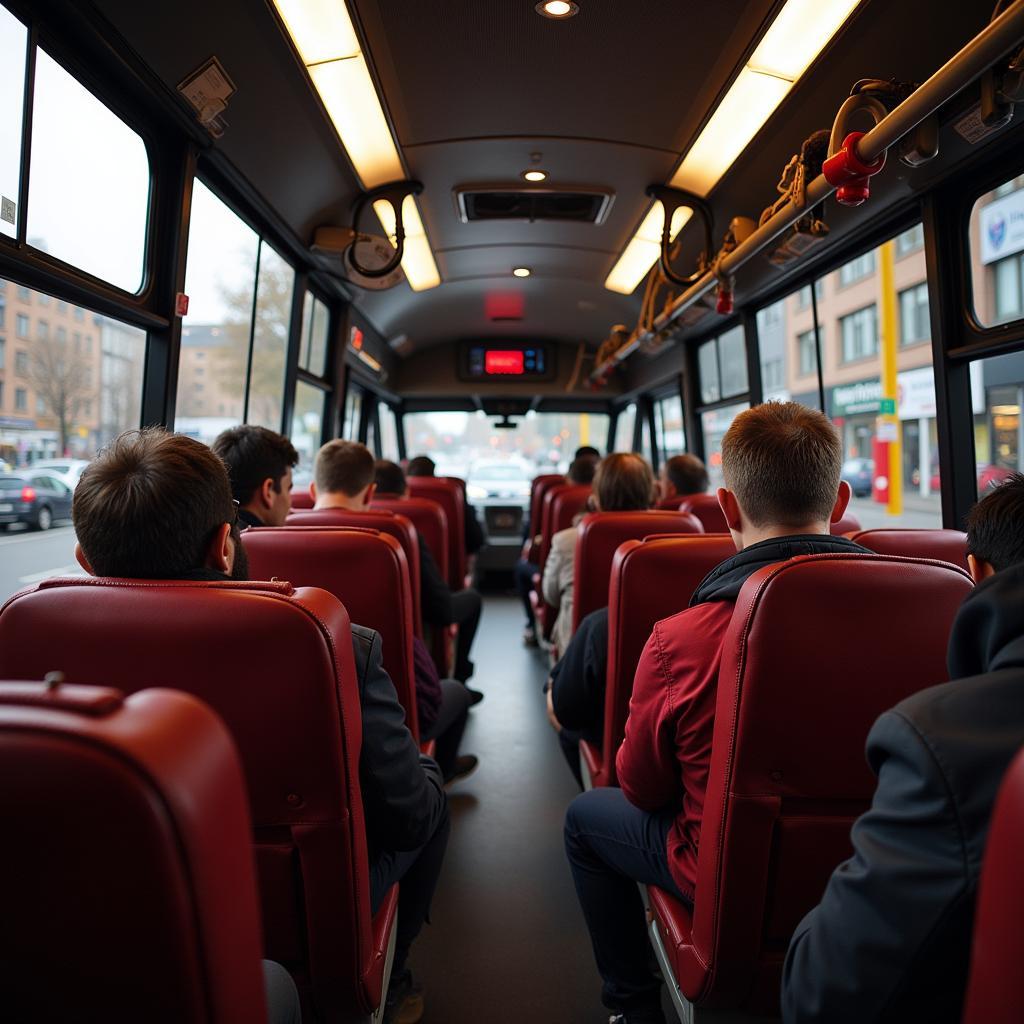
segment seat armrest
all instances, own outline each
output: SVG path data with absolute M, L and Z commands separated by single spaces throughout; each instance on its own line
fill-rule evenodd
M 389 949 L 397 918 L 399 887 L 397 883 L 389 889 L 371 923 L 371 940 L 373 944 L 373 958 L 365 980 L 366 992 L 372 1005 L 368 1008 L 373 1010 L 379 1007 L 384 997 L 385 976 L 390 967 L 388 960 Z
M 436 758 L 436 739 L 432 739 L 421 743 L 420 750 L 423 755 L 433 758 Z
M 590 784 L 587 788 L 599 787 L 607 785 L 607 780 L 605 779 L 603 755 L 601 750 L 585 739 L 581 739 L 579 744 L 581 764 L 585 777 L 589 777 Z

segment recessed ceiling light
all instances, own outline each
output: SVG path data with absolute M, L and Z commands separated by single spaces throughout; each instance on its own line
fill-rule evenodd
M 539 169 L 533 169 L 522 172 L 522 176 L 526 181 L 533 182 L 543 182 L 548 176 L 547 172 Z
M 543 0 L 534 7 L 538 14 L 548 18 L 558 20 L 566 19 L 577 14 L 579 10 L 577 3 L 566 0 Z
M 518 278 L 528 278 L 531 274 L 531 269 L 526 267 L 517 267 L 513 269 L 513 275 Z

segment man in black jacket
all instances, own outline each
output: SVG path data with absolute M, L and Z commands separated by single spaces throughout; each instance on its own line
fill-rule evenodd
M 79 543 L 75 555 L 92 575 L 160 579 L 246 580 L 248 567 L 239 538 L 237 509 L 223 462 L 205 444 L 154 428 L 122 435 L 90 463 L 76 490 L 72 516 Z M 359 688 L 362 729 L 360 771 L 370 866 L 371 906 L 376 910 L 391 885 L 401 880 L 395 959 L 388 1000 L 390 1016 L 419 1021 L 423 1002 L 405 965 L 409 948 L 425 921 L 451 829 L 441 773 L 434 761 L 421 755 L 407 727 L 393 684 L 382 666 L 380 635 L 355 624 L 351 636 Z
M 239 505 L 239 519 L 246 526 L 283 526 L 290 512 L 290 497 L 292 486 L 292 470 L 299 460 L 299 456 L 289 439 L 264 427 L 246 424 L 225 430 L 213 442 L 212 449 L 226 465 L 234 499 Z
M 994 800 L 1003 775 L 1024 741 L 1024 477 L 1017 474 L 974 506 L 968 521 L 969 565 L 978 586 L 965 600 L 952 627 L 948 656 L 950 682 L 913 695 L 879 718 L 867 739 L 867 757 L 879 780 L 870 810 L 857 821 L 852 832 L 854 855 L 834 871 L 821 902 L 795 930 L 786 961 L 781 995 L 786 1024 L 925 1021 L 959 1023 L 965 992 L 976 891 Z
M 465 548 L 466 556 L 472 556 L 478 553 L 483 547 L 485 543 L 485 537 L 474 506 L 470 504 L 464 493 L 463 497 L 464 509 Z M 412 458 L 408 464 L 408 477 L 435 477 L 436 466 L 432 459 L 425 455 Z

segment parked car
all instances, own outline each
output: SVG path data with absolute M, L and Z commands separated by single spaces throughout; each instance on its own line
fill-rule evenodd
M 57 474 L 35 469 L 19 473 L 0 475 L 0 529 L 5 529 L 9 524 L 23 522 L 37 530 L 48 530 L 56 519 L 70 519 L 73 491 Z
M 42 460 L 36 462 L 26 469 L 17 471 L 22 474 L 28 471 L 35 472 L 41 470 L 47 470 L 56 475 L 73 491 L 85 469 L 89 464 L 88 460 L 74 459 L 69 458 L 65 459 Z
M 849 484 L 854 495 L 858 497 L 871 496 L 874 472 L 874 465 L 873 460 L 861 457 L 848 459 L 842 466 L 841 479 Z

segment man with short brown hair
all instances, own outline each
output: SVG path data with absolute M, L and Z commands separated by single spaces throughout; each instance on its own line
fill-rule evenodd
M 676 498 L 682 499 L 692 495 L 706 493 L 709 486 L 709 478 L 704 462 L 692 454 L 685 453 L 668 459 L 661 467 L 658 480 L 659 500 L 664 502 Z
M 830 525 L 843 515 L 850 497 L 849 485 L 841 481 L 842 449 L 836 429 L 821 413 L 795 403 L 768 403 L 739 414 L 721 443 L 725 485 L 717 493 L 738 552 L 711 571 L 698 588 L 686 610 L 656 624 L 638 664 L 624 740 L 615 760 L 621 789 L 594 789 L 573 800 L 566 817 L 565 836 L 567 853 L 604 982 L 603 1000 L 621 1024 L 662 1024 L 660 981 L 652 975 L 643 909 L 635 882 L 659 885 L 687 903 L 693 902 L 702 811 L 709 768 L 721 648 L 737 596 L 746 580 L 766 566 L 800 555 L 865 550 L 848 540 L 830 536 Z

